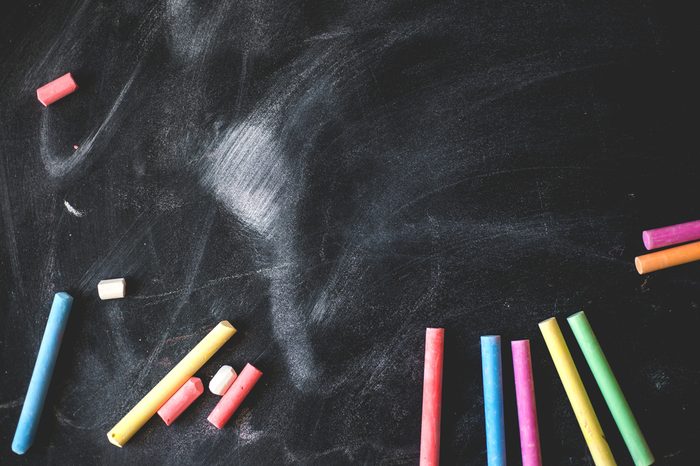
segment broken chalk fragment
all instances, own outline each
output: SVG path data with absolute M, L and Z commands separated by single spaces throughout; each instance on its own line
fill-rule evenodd
M 223 365 L 211 380 L 209 384 L 209 389 L 214 395 L 223 396 L 233 383 L 237 377 L 235 370 L 231 366 Z
M 208 421 L 219 429 L 223 428 L 250 392 L 262 375 L 262 372 L 250 364 L 247 364 L 235 381 L 213 410 L 208 417 Z
M 36 92 L 38 100 L 45 106 L 47 106 L 79 89 L 70 72 L 66 74 L 38 88 Z
M 98 293 L 101 300 L 106 300 L 113 299 L 124 298 L 125 294 L 125 286 L 126 286 L 124 278 L 118 278 L 114 279 L 103 280 L 98 283 Z
M 169 426 L 204 392 L 203 384 L 200 378 L 196 377 L 192 377 L 158 410 L 157 414 L 161 417 L 165 424 Z

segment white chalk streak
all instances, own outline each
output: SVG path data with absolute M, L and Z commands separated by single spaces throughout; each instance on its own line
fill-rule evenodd
M 76 217 L 80 218 L 84 216 L 85 214 L 84 212 L 77 209 L 71 205 L 68 201 L 64 200 L 64 205 L 70 214 L 71 214 Z

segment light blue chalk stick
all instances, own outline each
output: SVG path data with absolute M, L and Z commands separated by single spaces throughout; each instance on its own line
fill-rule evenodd
M 506 466 L 505 428 L 504 421 L 501 350 L 501 336 L 481 336 L 482 369 L 483 381 L 486 437 L 487 449 L 487 466 Z
M 24 454 L 30 448 L 34 441 L 49 386 L 73 301 L 72 296 L 65 292 L 60 292 L 55 295 L 30 382 L 12 444 L 12 451 L 18 454 Z

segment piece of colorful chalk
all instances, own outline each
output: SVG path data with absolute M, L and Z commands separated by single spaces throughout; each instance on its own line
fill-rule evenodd
M 513 364 L 520 438 L 522 462 L 524 466 L 541 466 L 542 462 L 535 397 L 534 382 L 531 361 L 530 340 L 519 340 L 511 342 Z
M 45 330 L 39 349 L 37 357 L 12 443 L 12 451 L 20 455 L 25 453 L 33 444 L 56 362 L 61 343 L 69 317 L 73 301 L 72 296 L 65 292 L 60 292 L 55 294 Z
M 635 265 L 637 270 L 640 275 L 700 260 L 700 241 L 659 251 L 639 256 L 635 258 Z
M 642 236 L 643 242 L 647 250 L 650 250 L 667 246 L 698 240 L 700 239 L 700 220 L 689 222 L 653 229 L 643 231 Z
M 610 466 L 616 464 L 609 446 L 581 379 L 555 317 L 539 322 L 539 327 L 570 402 L 577 420 L 594 462 L 598 466 Z
M 36 92 L 38 100 L 45 106 L 47 106 L 79 89 L 70 72 L 66 74 L 38 88 Z
M 157 413 L 168 427 L 204 392 L 204 388 L 201 379 L 197 377 L 191 377 L 158 411 Z
M 236 333 L 236 329 L 227 321 L 222 321 L 210 332 L 147 394 L 108 432 L 107 436 L 110 442 L 121 448 L 163 405 L 199 369 Z
M 209 389 L 214 395 L 223 396 L 233 383 L 237 377 L 235 370 L 231 366 L 223 365 L 211 380 L 209 384 Z
M 506 466 L 505 428 L 504 421 L 502 375 L 501 346 L 501 337 L 496 335 L 481 337 L 482 374 L 483 382 L 487 460 L 488 466 Z
M 424 369 L 422 412 L 420 458 L 420 466 L 437 466 L 439 463 L 442 387 L 443 362 L 444 354 L 444 336 L 445 330 L 441 328 L 427 328 L 425 338 Z
M 599 387 L 628 448 L 636 466 L 648 466 L 654 463 L 654 457 L 628 404 L 584 312 L 582 311 L 567 317 L 570 326 Z
M 208 417 L 208 421 L 219 429 L 223 428 L 253 388 L 262 375 L 262 372 L 250 364 L 247 364 L 213 410 Z
M 125 296 L 126 283 L 124 278 L 117 278 L 113 279 L 102 280 L 98 284 L 98 294 L 101 300 L 106 300 L 124 298 Z

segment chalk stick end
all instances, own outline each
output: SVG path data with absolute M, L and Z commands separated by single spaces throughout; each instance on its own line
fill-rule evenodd
M 491 342 L 496 343 L 500 343 L 501 339 L 500 335 L 485 335 L 480 337 L 480 340 L 482 344 Z
M 554 321 L 555 326 L 556 324 L 556 317 L 551 317 L 547 319 L 540 322 L 539 322 L 538 326 L 541 328 L 546 327 L 549 325 L 551 325 L 551 322 Z
M 117 434 L 115 432 L 111 431 L 107 434 L 107 436 L 109 441 L 114 445 L 122 449 L 123 445 L 117 438 Z
M 650 250 L 654 249 L 654 244 L 652 236 L 649 232 L 650 231 L 643 231 L 642 233 L 642 237 L 643 243 L 646 249 Z
M 581 318 L 585 318 L 585 312 L 583 311 L 579 311 L 567 317 L 567 321 L 571 322 Z
M 640 257 L 636 257 L 635 260 L 635 267 L 639 275 L 640 274 L 641 275 L 645 273 L 644 263 L 643 262 Z
M 16 436 L 13 440 L 12 445 L 12 450 L 15 454 L 20 455 L 24 455 L 28 450 L 31 445 L 26 442 L 22 441 L 22 439 L 17 439 Z

